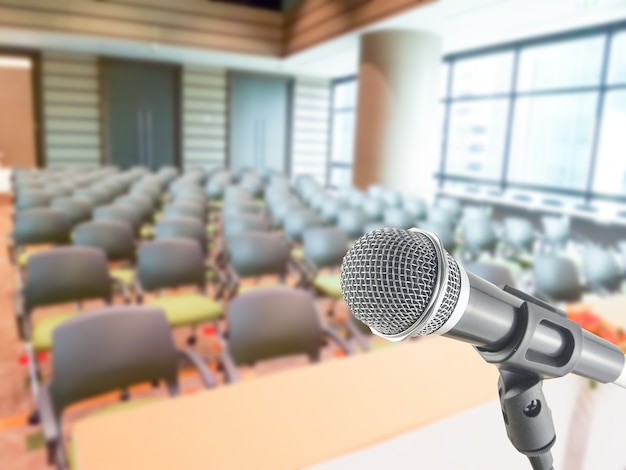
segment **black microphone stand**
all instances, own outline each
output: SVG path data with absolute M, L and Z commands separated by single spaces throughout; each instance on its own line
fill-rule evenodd
M 527 456 L 534 470 L 554 470 L 551 449 L 555 442 L 556 436 L 552 416 L 542 389 L 543 378 L 564 375 L 557 371 L 563 370 L 571 363 L 576 342 L 565 317 L 565 313 L 531 296 L 509 286 L 505 286 L 504 290 L 516 296 L 524 301 L 518 311 L 518 337 L 513 341 L 509 341 L 498 350 L 488 350 L 475 348 L 486 361 L 496 365 L 500 373 L 498 388 L 502 411 L 508 437 L 515 448 L 521 453 Z M 566 338 L 571 336 L 568 347 L 563 348 L 560 354 L 554 357 L 539 357 L 532 361 L 528 357 L 533 357 L 532 338 L 538 325 L 543 322 L 548 322 Z
M 515 448 L 521 453 L 527 456 L 534 470 L 554 470 L 551 449 L 555 442 L 556 436 L 551 413 L 542 390 L 542 378 L 537 374 L 530 372 L 515 372 L 499 368 L 500 376 L 498 383 L 498 388 L 502 411 L 508 437 Z

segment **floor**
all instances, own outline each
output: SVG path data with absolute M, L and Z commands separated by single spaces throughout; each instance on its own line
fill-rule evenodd
M 40 470 L 52 468 L 46 463 L 46 454 L 40 427 L 27 424 L 27 417 L 34 407 L 27 381 L 27 365 L 24 360 L 24 348 L 17 335 L 13 305 L 16 288 L 15 275 L 6 251 L 0 251 L 0 470 Z M 263 364 L 257 364 L 254 369 L 246 369 L 241 371 L 244 380 L 257 376 L 307 364 L 307 358 L 296 357 L 270 361 Z M 71 430 L 71 422 L 120 398 L 114 394 L 76 407 L 64 415 L 64 424 Z M 4 250 L 11 230 L 10 205 L 5 201 L 0 201 L 0 250 Z M 191 371 L 184 371 L 181 375 L 182 393 L 193 393 L 201 389 L 201 385 L 196 374 Z M 215 345 L 214 337 L 208 333 L 199 335 L 198 344 L 194 347 L 202 356 L 209 356 Z M 140 386 L 130 391 L 134 397 L 148 394 L 166 395 L 162 390 L 154 390 L 148 386 Z M 174 332 L 176 343 L 184 348 L 189 331 L 180 329 Z M 322 356 L 323 360 L 329 360 L 339 352 L 332 346 L 326 346 Z M 50 357 L 42 357 L 42 371 L 44 378 L 50 376 Z M 335 321 L 347 315 L 347 307 L 343 303 L 337 307 Z M 325 310 L 323 303 L 320 307 Z

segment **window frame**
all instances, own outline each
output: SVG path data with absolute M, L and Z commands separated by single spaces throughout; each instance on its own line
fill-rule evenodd
M 501 193 L 510 189 L 539 191 L 543 196 L 554 195 L 579 197 L 585 204 L 595 201 L 603 201 L 626 202 L 626 194 L 620 195 L 603 193 L 594 191 L 595 174 L 598 158 L 606 97 L 608 91 L 626 89 L 626 84 L 607 84 L 611 55 L 611 48 L 615 34 L 626 32 L 626 20 L 599 26 L 512 42 L 448 55 L 444 57 L 443 63 L 448 66 L 448 72 L 445 96 L 439 100 L 444 106 L 444 120 L 442 124 L 442 139 L 439 170 L 435 176 L 438 180 L 440 191 L 447 182 L 461 183 L 491 187 L 496 186 Z M 577 94 L 587 92 L 597 93 L 598 98 L 595 111 L 595 120 L 593 126 L 587 178 L 584 190 L 571 190 L 555 187 L 511 182 L 508 177 L 511 155 L 515 111 L 518 98 L 533 96 L 551 96 L 559 94 Z M 456 175 L 447 171 L 451 115 L 451 110 L 454 103 L 471 101 L 484 101 L 493 100 L 498 98 L 510 100 L 505 130 L 505 140 L 499 181 L 488 179 Z M 532 47 L 560 43 L 595 36 L 605 36 L 599 81 L 597 85 L 587 86 L 564 87 L 546 90 L 517 91 L 520 68 L 520 57 L 523 50 Z M 513 60 L 511 82 L 509 92 L 470 96 L 452 97 L 456 63 L 463 60 L 513 51 Z
M 326 185 L 328 188 L 337 189 L 332 183 L 332 170 L 335 168 L 352 169 L 354 165 L 354 154 L 351 163 L 342 162 L 333 160 L 334 138 L 334 125 L 336 113 L 354 113 L 355 125 L 356 128 L 356 120 L 357 116 L 356 111 L 357 107 L 358 95 L 353 107 L 347 107 L 335 108 L 335 101 L 336 87 L 346 83 L 353 82 L 358 86 L 358 78 L 356 74 L 344 77 L 338 78 L 331 82 L 331 90 L 329 102 L 330 111 L 329 114 L 329 127 L 327 164 L 326 179 Z M 355 134 L 352 139 L 355 139 Z

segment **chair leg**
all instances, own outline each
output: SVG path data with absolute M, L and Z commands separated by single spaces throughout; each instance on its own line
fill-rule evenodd
M 35 408 L 28 417 L 29 424 L 34 425 L 39 424 L 40 418 L 39 413 L 36 406 L 39 393 L 39 381 L 40 375 L 36 356 L 32 345 L 29 341 L 25 346 L 28 363 L 28 373 L 29 383 L 33 400 L 35 404 Z
M 193 325 L 191 328 L 191 332 L 189 337 L 187 339 L 187 344 L 191 347 L 195 346 L 195 345 L 197 342 L 196 325 Z

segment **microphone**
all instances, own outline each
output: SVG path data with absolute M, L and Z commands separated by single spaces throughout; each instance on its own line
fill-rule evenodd
M 505 370 L 534 372 L 543 378 L 559 377 L 571 373 L 603 383 L 612 383 L 626 388 L 625 355 L 617 346 L 581 328 L 578 324 L 567 319 L 565 313 L 529 295 L 507 286 L 502 289 L 463 269 L 445 250 L 436 234 L 416 229 L 385 228 L 368 233 L 356 241 L 344 257 L 341 268 L 341 290 L 353 316 L 370 327 L 373 333 L 391 341 L 400 341 L 410 337 L 429 335 L 441 335 L 473 344 L 484 359 Z

